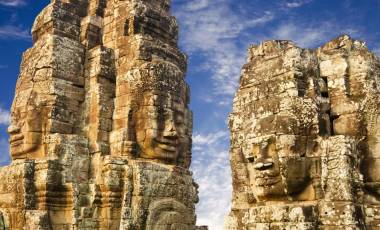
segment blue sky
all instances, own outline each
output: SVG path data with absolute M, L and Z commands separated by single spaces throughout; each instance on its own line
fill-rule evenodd
M 380 55 L 380 0 L 173 0 L 173 14 L 178 18 L 180 25 L 180 48 L 189 55 L 189 65 L 187 79 L 192 89 L 191 106 L 194 112 L 193 161 L 192 168 L 196 179 L 200 186 L 200 202 L 197 207 L 198 223 L 210 225 L 210 230 L 222 230 L 223 216 L 228 212 L 231 196 L 231 183 L 228 152 L 229 136 L 226 121 L 232 105 L 233 95 L 238 84 L 240 70 L 246 59 L 246 50 L 250 44 L 256 44 L 261 41 L 271 39 L 289 39 L 306 48 L 313 48 L 341 34 L 346 33 L 357 39 L 366 41 L 370 49 Z M 49 2 L 45 0 L 40 1 L 24 0 L 0 0 L 0 130 L 0 164 L 3 165 L 9 162 L 6 130 L 10 107 L 13 97 L 22 52 L 31 46 L 30 29 L 36 15 Z

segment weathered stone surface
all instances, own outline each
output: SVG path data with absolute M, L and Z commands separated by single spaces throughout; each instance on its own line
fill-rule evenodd
M 380 229 L 379 213 L 380 209 L 379 135 L 380 81 L 380 59 L 366 49 L 365 43 L 342 36 L 315 50 L 302 49 L 289 41 L 268 41 L 249 49 L 248 63 L 243 67 L 240 83 L 240 87 L 235 96 L 233 109 L 229 121 L 231 133 L 231 147 L 230 151 L 233 180 L 233 190 L 232 209 L 225 221 L 225 230 L 254 229 Z
M 187 63 L 186 56 L 177 48 L 178 26 L 175 18 L 170 15 L 170 0 L 134 0 L 130 1 L 98 0 L 52 0 L 36 19 L 32 29 L 34 45 L 24 53 L 11 112 L 11 124 L 8 130 L 10 135 L 10 152 L 13 161 L 11 165 L 0 169 L 0 228 L 11 229 L 147 229 L 152 230 L 169 229 L 184 230 L 207 229 L 195 226 L 196 221 L 194 204 L 198 202 L 197 187 L 189 170 L 191 155 L 192 114 L 189 108 L 189 88 L 184 78 Z

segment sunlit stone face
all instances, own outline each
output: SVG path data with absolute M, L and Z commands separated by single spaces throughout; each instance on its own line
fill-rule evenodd
M 11 155 L 13 159 L 21 159 L 29 157 L 34 156 L 34 157 L 40 154 L 42 139 L 42 128 L 43 118 L 41 108 L 37 103 L 37 99 L 32 93 L 28 92 L 25 94 L 21 93 L 15 97 L 15 101 L 12 107 L 11 116 L 11 123 L 8 128 Z M 23 97 L 28 96 L 28 99 Z
M 285 197 L 302 191 L 306 186 L 309 179 L 309 168 L 305 153 L 306 139 L 301 136 L 292 134 L 294 130 L 293 124 L 291 119 L 274 119 L 270 125 L 266 124 L 264 129 L 264 125 L 259 122 L 268 122 L 265 118 L 259 121 L 257 126 L 256 131 L 261 136 L 256 136 L 251 142 L 250 146 L 244 151 L 244 155 L 247 161 L 247 167 L 249 175 L 249 182 L 251 191 L 257 200 L 265 201 L 266 200 L 275 200 L 288 199 Z M 280 132 L 279 125 L 285 128 L 284 130 L 289 130 L 289 133 L 274 133 L 270 131 L 276 128 Z M 286 121 L 286 123 L 278 123 Z
M 268 139 L 254 143 L 252 147 L 252 151 L 251 155 L 246 157 L 249 162 L 248 167 L 249 174 L 250 184 L 252 191 L 256 197 L 261 198 L 272 195 L 285 195 L 285 186 L 281 179 L 280 170 L 280 163 L 276 152 L 276 148 L 275 137 L 273 137 Z
M 135 115 L 136 140 L 140 150 L 139 156 L 143 158 L 163 160 L 168 163 L 176 163 L 180 154 L 182 154 L 188 147 L 190 143 L 189 129 L 188 124 L 189 119 L 188 114 L 188 110 L 185 105 L 184 100 L 169 93 L 155 92 L 147 92 L 149 93 L 144 93 L 142 103 L 139 105 Z

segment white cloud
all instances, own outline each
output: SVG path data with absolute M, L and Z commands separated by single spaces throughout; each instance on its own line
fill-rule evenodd
M 2 138 L 0 140 L 0 166 L 3 166 L 9 164 L 10 162 L 9 145 L 7 140 Z
M 303 6 L 303 5 L 311 3 L 314 0 L 300 0 L 296 1 L 286 2 L 286 7 L 291 8 L 298 8 Z
M 181 24 L 181 42 L 187 52 L 191 54 L 198 53 L 205 59 L 205 63 L 201 67 L 201 71 L 210 73 L 214 82 L 213 95 L 219 95 L 230 96 L 234 94 L 238 85 L 238 81 L 241 67 L 245 61 L 245 47 L 249 44 L 241 45 L 240 36 L 248 30 L 265 24 L 274 19 L 274 14 L 268 11 L 260 12 L 249 11 L 249 13 L 237 10 L 233 10 L 230 5 L 238 3 L 232 0 L 191 0 L 181 6 L 175 13 Z
M 218 131 L 214 133 L 204 134 L 197 134 L 193 135 L 193 143 L 194 147 L 198 147 L 206 145 L 212 145 L 221 140 L 225 140 L 227 136 L 228 138 L 229 133 L 226 131 Z
M 10 160 L 9 149 L 9 145 L 8 140 L 2 137 L 0 137 L 0 166 L 3 166 L 9 164 Z M 9 111 L 5 110 L 4 109 L 0 107 L 0 128 L 2 129 L 6 127 L 9 123 L 10 119 L 10 115 Z
M 199 184 L 199 191 L 200 201 L 197 207 L 197 225 L 208 225 L 210 230 L 219 230 L 223 229 L 223 222 L 224 218 L 229 212 L 230 208 L 232 185 L 229 160 L 228 146 L 229 142 L 228 140 L 229 136 L 227 131 L 221 130 L 213 133 L 201 134 L 196 134 L 193 138 L 194 144 L 192 170 L 194 174 L 195 181 Z
M 0 39 L 30 39 L 31 36 L 29 31 L 19 26 L 9 25 L 2 25 L 4 26 L 0 26 Z
M 282 24 L 276 29 L 270 37 L 273 39 L 288 40 L 292 40 L 300 46 L 304 48 L 313 48 L 338 36 L 345 33 L 353 36 L 359 33 L 356 29 L 347 27 L 343 27 L 333 22 L 326 21 L 319 24 L 315 24 L 299 22 L 290 22 Z
M 181 34 L 181 44 L 187 53 L 202 59 L 203 63 L 197 71 L 210 75 L 214 85 L 211 95 L 200 95 L 201 99 L 223 106 L 231 104 L 225 101 L 231 101 L 239 83 L 240 71 L 246 59 L 246 49 L 250 44 L 267 39 L 277 39 L 292 40 L 300 46 L 312 48 L 344 33 L 355 35 L 359 32 L 342 24 L 338 19 L 330 18 L 312 21 L 295 17 L 288 9 L 301 7 L 313 2 L 315 0 L 288 0 L 271 8 L 260 7 L 259 1 L 252 1 L 252 4 L 231 0 L 190 0 L 181 2 L 174 13 L 180 22 Z M 263 26 L 270 23 L 278 25 L 271 25 L 269 29 Z M 288 18 L 288 23 L 284 23 L 284 18 Z M 283 21 L 276 20 L 281 18 Z
M 211 1 L 209 0 L 192 0 L 194 1 L 189 1 L 184 7 L 185 9 L 189 11 L 193 11 L 200 10 L 205 8 L 209 5 Z
M 0 0 L 0 5 L 6 6 L 15 7 L 26 5 L 26 2 L 23 0 Z
M 5 110 L 0 107 L 0 125 L 8 125 L 10 120 L 10 115 L 9 111 Z

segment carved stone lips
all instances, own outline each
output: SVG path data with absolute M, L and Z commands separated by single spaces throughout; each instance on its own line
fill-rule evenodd
M 254 178 L 255 180 L 255 184 L 258 186 L 269 186 L 277 183 L 281 181 L 281 178 L 279 177 L 279 173 L 274 171 L 263 171 L 265 172 L 257 173 Z
M 274 164 L 273 159 L 269 158 L 260 158 L 257 160 L 258 161 L 254 163 L 253 168 L 257 170 L 265 170 L 273 166 Z
M 271 162 L 260 163 L 262 162 L 255 164 L 253 167 L 256 169 L 266 168 L 271 166 L 274 164 Z
M 176 152 L 176 147 L 174 146 L 172 146 L 164 144 L 159 144 L 158 147 L 166 151 L 171 152 Z
M 24 135 L 22 134 L 14 134 L 13 136 L 12 134 L 9 140 L 11 146 L 17 146 L 21 144 L 22 144 L 22 140 L 24 139 Z
M 162 139 L 158 139 L 154 140 L 158 143 L 158 147 L 166 151 L 172 152 L 176 152 L 177 150 L 178 143 L 177 140 L 164 138 Z
M 10 137 L 9 142 L 11 147 L 14 147 L 19 145 L 22 144 L 22 140 L 24 139 L 24 135 L 21 133 L 19 132 L 21 131 L 19 127 L 14 125 L 10 125 L 7 130 L 10 135 Z

